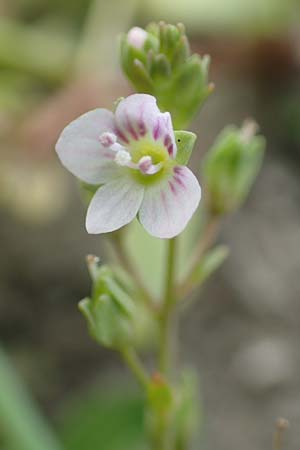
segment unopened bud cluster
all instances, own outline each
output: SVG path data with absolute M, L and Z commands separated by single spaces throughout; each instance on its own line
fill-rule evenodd
M 202 103 L 212 90 L 212 85 L 208 83 L 208 75 L 209 57 L 205 55 L 202 59 L 198 54 L 191 55 L 189 43 L 182 23 L 176 26 L 160 22 L 151 24 L 144 30 L 137 27 L 132 28 L 127 34 L 122 36 L 121 43 L 121 63 L 124 72 L 138 92 L 148 93 L 156 97 L 161 110 L 168 111 L 172 114 L 173 123 L 177 129 L 184 128 L 194 116 Z

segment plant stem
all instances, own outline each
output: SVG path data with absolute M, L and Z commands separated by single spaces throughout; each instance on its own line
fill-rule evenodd
M 139 273 L 134 266 L 124 246 L 123 240 L 121 234 L 118 232 L 114 232 L 111 237 L 111 241 L 118 259 L 123 268 L 132 278 L 135 282 L 143 298 L 150 309 L 153 310 L 155 309 L 155 301 L 150 293 L 144 284 Z
M 171 347 L 174 345 L 173 337 L 174 339 L 173 326 L 173 317 L 172 313 L 175 302 L 174 293 L 175 278 L 176 272 L 176 237 L 168 241 L 167 268 L 164 297 L 161 311 L 160 322 L 160 337 L 159 368 L 161 373 L 167 375 L 170 371 L 174 348 Z
M 121 348 L 120 352 L 124 360 L 137 380 L 141 386 L 142 388 L 147 389 L 149 383 L 149 379 L 148 375 L 141 362 L 136 352 L 133 348 L 127 347 L 122 349 Z
M 179 295 L 180 298 L 184 298 L 190 293 L 193 288 L 192 278 L 193 274 L 202 258 L 204 254 L 213 244 L 217 236 L 219 229 L 220 221 L 220 217 L 213 215 L 208 218 L 205 225 L 204 230 L 196 246 L 194 253 L 192 257 L 190 268 L 187 275 L 180 285 L 178 289 Z

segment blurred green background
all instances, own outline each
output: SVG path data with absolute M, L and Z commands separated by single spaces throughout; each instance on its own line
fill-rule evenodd
M 89 339 L 84 321 L 77 309 L 77 302 L 89 293 L 90 283 L 85 264 L 85 255 L 92 252 L 103 258 L 106 250 L 101 237 L 87 235 L 84 229 L 84 209 L 76 182 L 58 163 L 53 147 L 59 133 L 68 122 L 82 113 L 99 106 L 110 107 L 115 99 L 131 92 L 119 69 L 117 36 L 134 25 L 142 26 L 153 20 L 184 22 L 194 52 L 212 55 L 211 79 L 217 87 L 191 129 L 198 134 L 198 145 L 193 156 L 194 170 L 199 170 L 201 158 L 213 142 L 216 135 L 228 123 L 240 124 L 247 116 L 255 117 L 269 144 L 263 169 L 246 205 L 225 223 L 220 240 L 231 245 L 231 254 L 224 266 L 199 295 L 200 300 L 185 317 L 181 334 L 183 363 L 196 365 L 199 372 L 204 411 L 201 444 L 207 450 L 264 449 L 271 447 L 272 422 L 278 416 L 286 416 L 295 426 L 288 432 L 288 449 L 299 449 L 300 395 L 300 355 L 298 343 L 300 336 L 300 187 L 299 180 L 300 158 L 300 6 L 298 0 L 251 0 L 139 0 L 0 0 L 0 244 L 0 338 L 16 369 L 65 443 L 66 450 L 107 450 L 142 449 L 141 424 L 143 419 L 140 397 L 117 356 L 99 347 Z M 22 450 L 4 440 L 4 420 L 0 412 L 0 450 Z M 153 277 L 163 269 L 158 263 Z

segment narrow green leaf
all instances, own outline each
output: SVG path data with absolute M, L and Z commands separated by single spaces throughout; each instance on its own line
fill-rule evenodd
M 227 257 L 229 253 L 228 246 L 221 245 L 214 248 L 205 255 L 199 263 L 199 264 L 194 271 L 191 277 L 192 284 L 197 285 L 202 283 L 220 267 Z
M 8 450 L 62 450 L 62 448 L 27 391 L 4 351 L 0 347 L 0 416 L 1 432 Z

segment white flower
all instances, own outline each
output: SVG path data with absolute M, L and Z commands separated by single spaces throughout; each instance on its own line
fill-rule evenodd
M 197 179 L 187 167 L 178 165 L 175 159 L 177 149 L 170 114 L 160 112 L 153 96 L 142 94 L 134 94 L 119 102 L 115 114 L 105 109 L 98 109 L 88 112 L 72 122 L 64 129 L 56 145 L 56 150 L 63 165 L 78 178 L 90 184 L 101 185 L 96 192 L 88 208 L 86 220 L 86 228 L 89 233 L 104 233 L 116 230 L 129 223 L 138 215 L 139 221 L 151 235 L 161 238 L 172 238 L 183 230 L 198 206 L 201 195 L 201 190 Z

